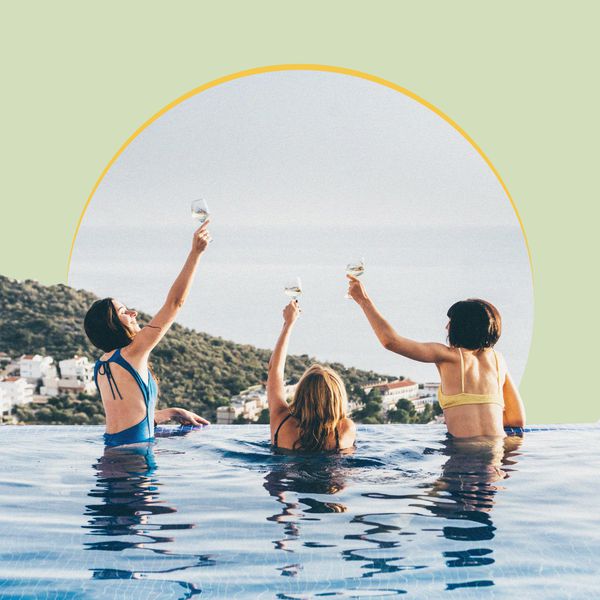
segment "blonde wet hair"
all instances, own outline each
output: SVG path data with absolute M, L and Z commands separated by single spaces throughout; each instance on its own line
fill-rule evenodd
M 300 434 L 298 439 L 294 444 L 294 449 L 300 449 L 306 451 L 318 451 L 325 450 L 329 437 L 334 433 L 339 422 L 347 417 L 347 395 L 344 383 L 339 374 L 332 369 L 318 364 L 314 364 L 306 370 L 298 382 L 290 407 L 290 411 L 298 423 Z

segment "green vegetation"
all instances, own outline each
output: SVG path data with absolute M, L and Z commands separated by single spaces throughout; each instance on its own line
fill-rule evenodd
M 260 424 L 268 424 L 270 423 L 270 419 L 269 410 L 265 408 L 261 412 L 258 418 L 257 423 Z
M 101 402 L 98 397 L 85 394 L 80 394 L 76 396 L 62 395 L 48 399 L 44 404 L 31 404 L 15 407 L 15 415 L 20 422 L 34 424 L 72 424 L 83 425 L 104 424 L 105 420 Z
M 266 380 L 270 350 L 235 343 L 175 324 L 152 354 L 152 365 L 159 381 L 161 405 L 179 405 L 214 420 L 217 407 L 227 403 L 231 396 L 250 386 Z M 62 285 L 45 286 L 32 280 L 19 282 L 0 275 L 0 350 L 14 357 L 32 353 L 52 355 L 56 362 L 71 357 L 75 354 L 86 356 L 93 361 L 101 353 L 88 342 L 83 329 L 83 318 L 88 308 L 97 298 L 94 294 Z M 80 395 L 54 397 L 44 404 L 32 404 L 15 409 L 19 421 L 30 423 L 103 423 L 102 407 L 98 397 Z M 345 381 L 350 401 L 364 402 L 367 397 L 360 386 L 384 376 L 371 371 L 348 368 L 338 363 L 327 363 L 339 372 Z M 378 410 L 374 405 L 378 392 L 372 391 L 365 407 L 355 413 L 355 419 L 369 423 L 382 422 L 380 396 Z M 286 373 L 291 382 L 296 382 L 305 369 L 317 360 L 307 355 L 288 357 Z M 150 315 L 140 313 L 138 319 L 142 323 L 150 321 Z M 265 421 L 265 415 L 261 415 L 261 422 Z
M 421 413 L 417 412 L 413 404 L 408 399 L 400 399 L 396 404 L 395 408 L 387 412 L 387 419 L 392 423 L 428 423 L 436 416 L 443 412 L 437 403 L 433 404 L 434 405 L 427 404 Z
M 382 410 L 382 396 L 380 390 L 376 388 L 370 390 L 369 394 L 366 394 L 361 388 L 358 392 L 358 398 L 357 399 L 360 403 L 360 407 L 352 412 L 352 417 L 357 422 L 368 424 L 379 424 L 384 422 L 384 416 Z

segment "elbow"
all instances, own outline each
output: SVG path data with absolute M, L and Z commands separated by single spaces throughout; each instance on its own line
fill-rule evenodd
M 524 416 L 520 417 L 513 418 L 508 421 L 507 426 L 513 428 L 524 428 L 526 425 L 526 420 Z
M 185 297 L 181 296 L 177 296 L 173 295 L 168 297 L 167 301 L 166 306 L 168 306 L 170 310 L 175 311 L 179 311 L 183 306 L 185 302 Z
M 391 339 L 381 343 L 386 350 L 391 351 L 397 353 L 401 353 L 398 348 L 398 346 L 395 341 L 395 340 Z
M 391 338 L 384 338 L 380 340 L 383 347 L 387 350 L 393 350 L 394 342 L 395 341 Z

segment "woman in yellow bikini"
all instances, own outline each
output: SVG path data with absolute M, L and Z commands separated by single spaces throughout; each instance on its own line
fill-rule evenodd
M 440 405 L 443 410 L 449 433 L 454 437 L 505 436 L 504 427 L 523 427 L 525 423 L 525 409 L 517 388 L 510 376 L 503 357 L 493 349 L 501 334 L 501 317 L 496 308 L 488 302 L 478 299 L 471 299 L 455 303 L 448 311 L 448 345 L 437 343 L 422 343 L 402 337 L 397 333 L 378 311 L 358 279 L 349 276 L 349 293 L 362 309 L 379 340 L 385 348 L 408 358 L 422 362 L 435 363 L 442 381 L 438 391 Z

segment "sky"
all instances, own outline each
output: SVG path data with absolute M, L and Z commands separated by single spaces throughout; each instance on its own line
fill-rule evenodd
M 113 297 L 152 314 L 159 308 L 189 249 L 193 228 L 189 204 L 200 196 L 210 204 L 213 243 L 202 260 L 194 288 L 179 320 L 182 324 L 239 342 L 271 348 L 280 329 L 286 280 L 300 275 L 304 284 L 303 313 L 290 343 L 290 351 L 425 381 L 439 379 L 434 367 L 413 362 L 385 351 L 376 341 L 359 309 L 345 298 L 345 264 L 363 256 L 366 262 L 365 285 L 382 311 L 401 334 L 425 341 L 445 341 L 445 310 L 457 299 L 479 296 L 496 303 L 504 316 L 505 333 L 499 345 L 518 381 L 524 369 L 531 339 L 533 302 L 530 268 L 523 236 L 515 212 L 495 175 L 466 139 L 437 114 L 404 94 L 367 80 L 342 74 L 306 71 L 282 71 L 237 79 L 196 95 L 167 112 L 135 138 L 104 177 L 85 214 L 75 243 L 68 284 Z

